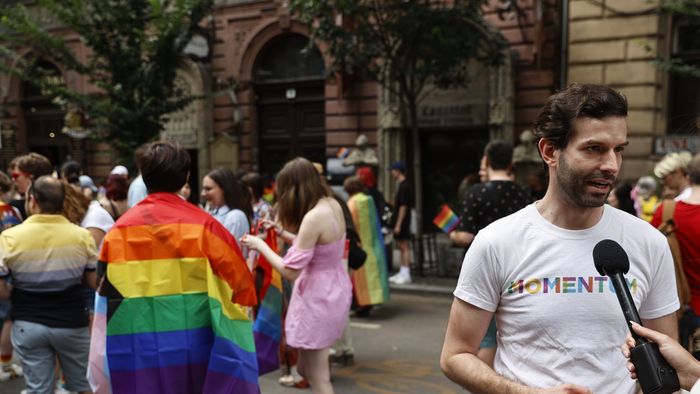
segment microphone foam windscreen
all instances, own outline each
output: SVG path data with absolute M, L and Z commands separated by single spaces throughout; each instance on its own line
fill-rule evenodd
M 597 271 L 602 275 L 609 275 L 618 272 L 627 273 L 629 269 L 629 259 L 627 254 L 621 246 L 615 241 L 609 239 L 605 239 L 597 243 L 593 250 L 593 258 Z

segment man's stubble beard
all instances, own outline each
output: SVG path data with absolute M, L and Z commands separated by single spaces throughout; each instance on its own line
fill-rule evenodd
M 588 179 L 597 178 L 604 178 L 610 180 L 614 183 L 615 177 L 595 172 L 588 175 L 583 174 L 570 166 L 566 160 L 563 154 L 558 158 L 558 163 L 556 177 L 559 189 L 570 202 L 579 207 L 586 208 L 594 208 L 604 206 L 608 196 L 612 190 L 612 186 L 601 200 L 600 197 L 590 195 L 586 193 L 586 188 Z

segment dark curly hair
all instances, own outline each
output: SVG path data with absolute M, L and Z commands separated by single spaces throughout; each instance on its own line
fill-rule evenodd
M 549 97 L 538 117 L 534 126 L 534 134 L 538 140 L 544 138 L 548 140 L 558 149 L 563 149 L 567 146 L 573 130 L 573 124 L 577 118 L 589 118 L 600 119 L 610 116 L 627 116 L 628 105 L 625 96 L 609 87 L 600 85 L 584 84 L 572 84 L 565 89 Z

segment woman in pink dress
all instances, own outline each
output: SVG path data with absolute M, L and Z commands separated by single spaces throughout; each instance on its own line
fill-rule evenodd
M 328 350 L 335 340 L 340 337 L 347 321 L 351 300 L 352 285 L 347 272 L 342 263 L 345 246 L 345 223 L 341 207 L 331 196 L 330 190 L 322 182 L 311 162 L 303 158 L 297 158 L 287 163 L 279 173 L 276 180 L 278 200 L 278 219 L 281 224 L 281 233 L 297 234 L 292 246 L 283 259 L 270 249 L 262 239 L 255 236 L 246 235 L 242 239 L 243 244 L 262 253 L 275 269 L 286 279 L 295 282 L 286 319 L 285 333 L 289 345 L 300 349 L 298 371 L 309 381 L 313 393 L 333 393 L 328 360 Z

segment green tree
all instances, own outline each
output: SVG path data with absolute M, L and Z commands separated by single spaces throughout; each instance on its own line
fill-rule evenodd
M 129 163 L 136 147 L 155 138 L 162 129 L 165 115 L 183 108 L 195 98 L 175 87 L 176 71 L 185 55 L 183 50 L 200 27 L 200 23 L 211 11 L 213 0 L 38 0 L 28 8 L 21 4 L 0 8 L 0 70 L 19 77 L 41 88 L 44 93 L 67 108 L 77 108 L 86 113 L 92 121 L 93 137 L 110 143 L 121 160 Z M 34 66 L 39 60 L 48 60 L 57 64 L 64 70 L 84 76 L 99 92 L 91 94 L 69 89 L 44 68 Z M 90 55 L 84 61 L 64 39 L 66 30 L 77 34 Z M 29 56 L 20 56 L 27 48 L 31 50 Z
M 662 4 L 661 9 L 670 13 L 674 18 L 677 23 L 682 23 L 689 34 L 696 43 L 700 35 L 700 0 L 668 0 Z M 691 77 L 700 78 L 700 67 L 696 64 L 692 64 L 681 58 L 671 56 L 667 58 L 658 57 L 654 62 L 658 67 L 667 72 L 691 76 Z M 647 44 L 647 48 L 650 52 L 652 50 Z
M 470 80 L 470 62 L 476 61 L 488 66 L 497 66 L 503 62 L 507 43 L 500 33 L 490 28 L 483 17 L 483 7 L 489 2 L 485 0 L 466 0 L 444 1 L 422 0 L 290 0 L 290 6 L 299 18 L 309 24 L 312 38 L 327 45 L 327 52 L 333 62 L 331 71 L 376 80 L 383 88 L 398 99 L 402 130 L 410 131 L 413 148 L 413 171 L 415 187 L 418 192 L 422 188 L 419 140 L 418 107 L 422 93 L 430 84 L 442 88 L 468 87 Z M 422 201 L 420 193 L 416 193 L 416 204 L 418 233 L 422 235 Z

